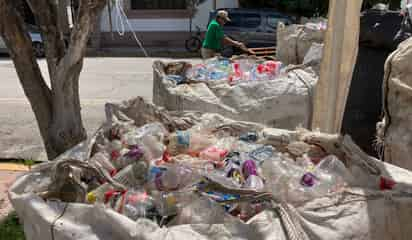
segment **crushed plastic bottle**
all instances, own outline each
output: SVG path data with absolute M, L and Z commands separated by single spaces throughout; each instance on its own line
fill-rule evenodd
M 254 160 L 259 166 L 262 165 L 263 162 L 272 158 L 275 150 L 273 147 L 273 146 L 268 145 L 264 145 L 253 150 L 248 154 L 250 158 Z
M 214 146 L 211 146 L 200 152 L 199 156 L 201 159 L 208 160 L 218 163 L 223 161 L 225 157 L 228 153 L 228 150 L 219 148 Z
M 208 76 L 208 72 L 206 66 L 203 64 L 198 64 L 187 70 L 186 75 L 187 78 L 194 81 L 203 81 L 207 80 Z
M 246 180 L 243 186 L 243 187 L 247 189 L 251 189 L 257 191 L 263 191 L 265 187 L 265 186 L 264 182 L 262 178 L 256 175 L 250 175 Z
M 333 155 L 329 155 L 320 161 L 320 163 L 316 166 L 317 168 L 318 169 L 330 174 L 336 178 L 336 181 L 342 181 L 347 184 L 350 184 L 354 182 L 354 178 L 353 176 L 343 163 L 337 157 Z
M 116 203 L 115 210 L 124 215 L 135 221 L 140 218 L 154 218 L 157 214 L 153 198 L 144 191 L 140 190 L 128 190 L 123 196 L 118 199 Z
M 128 187 L 132 188 L 138 186 L 142 186 L 146 182 L 146 178 L 148 170 L 148 164 L 143 161 L 139 161 L 135 163 L 127 166 L 117 173 L 113 178 L 113 179 L 122 184 Z M 112 185 L 108 183 L 104 183 L 96 189 L 88 193 L 87 198 L 88 203 L 100 202 L 104 202 L 105 193 L 113 189 Z
M 121 169 L 125 167 L 138 161 L 142 160 L 144 154 L 143 150 L 140 146 L 136 145 L 129 149 L 125 149 L 124 152 L 120 152 L 121 155 L 117 158 L 112 161 L 114 165 L 115 165 L 117 169 Z
M 239 136 L 239 140 L 252 143 L 256 142 L 258 139 L 258 134 L 255 132 L 248 132 L 246 133 L 245 133 Z
M 177 215 L 183 208 L 185 206 L 189 204 L 193 201 L 197 199 L 199 196 L 198 196 L 192 192 L 186 191 L 179 191 L 177 192 L 160 192 L 154 195 L 156 195 L 155 199 L 158 212 L 159 212 L 160 216 L 165 217 Z
M 167 80 L 171 81 L 177 85 L 181 84 L 185 82 L 185 78 L 183 76 L 179 75 L 167 75 L 166 78 Z
M 200 197 L 194 198 L 189 201 L 184 201 L 185 204 L 179 208 L 177 216 L 172 221 L 168 226 L 187 224 L 220 224 L 227 223 L 231 217 L 230 215 L 226 214 L 224 208 L 214 201 L 206 197 Z
M 178 131 L 170 135 L 168 140 L 169 140 L 167 147 L 168 152 L 173 155 L 184 154 L 188 154 L 194 156 L 198 156 L 201 151 L 213 145 L 217 141 L 214 137 L 196 132 L 190 131 Z
M 105 170 L 112 176 L 114 176 L 117 172 L 117 170 L 110 160 L 108 156 L 102 152 L 98 152 L 88 161 L 91 163 L 93 163 Z
M 194 170 L 188 167 L 181 165 L 171 165 L 164 169 L 159 171 L 157 167 L 155 167 L 156 170 L 150 169 L 152 173 L 147 187 L 151 190 L 168 191 L 174 191 L 188 187 L 193 186 L 200 179 L 200 175 Z

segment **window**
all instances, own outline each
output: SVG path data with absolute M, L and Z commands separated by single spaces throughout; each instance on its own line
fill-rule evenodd
M 226 25 L 224 26 L 231 27 L 239 27 L 250 28 L 254 28 L 258 27 L 261 23 L 261 17 L 259 14 L 239 13 L 229 13 L 229 17 L 231 20 L 231 22 L 226 23 Z
M 290 24 L 290 20 L 286 19 L 287 18 L 282 18 L 282 16 L 275 15 L 271 15 L 267 17 L 267 24 L 271 27 L 275 29 L 276 29 L 279 22 L 282 22 L 286 24 L 286 25 Z
M 161 10 L 180 9 L 186 9 L 186 0 L 131 0 L 131 9 L 134 10 Z

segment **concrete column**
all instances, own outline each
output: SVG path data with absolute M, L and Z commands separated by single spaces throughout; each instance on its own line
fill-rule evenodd
M 357 57 L 359 36 L 360 20 L 360 13 L 362 4 L 362 0 L 352 0 L 348 1 L 336 0 L 330 0 L 329 7 L 328 28 L 325 37 L 325 44 L 321 66 L 320 77 L 315 91 L 314 110 L 312 121 L 312 129 L 318 129 L 326 133 L 340 133 L 342 124 L 345 107 L 353 72 Z

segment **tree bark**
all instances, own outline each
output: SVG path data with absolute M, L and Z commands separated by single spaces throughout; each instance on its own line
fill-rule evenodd
M 71 33 L 67 49 L 64 37 L 64 31 L 61 27 L 62 21 L 59 17 L 59 11 L 58 2 L 54 0 L 26 0 L 30 7 L 40 28 L 45 46 L 46 57 L 51 84 L 51 89 L 46 85 L 32 50 L 31 40 L 15 7 L 22 0 L 0 0 L 0 31 L 9 50 L 22 86 L 34 112 L 47 153 L 49 159 L 53 159 L 68 149 L 85 139 L 87 135 L 82 123 L 79 93 L 79 78 L 83 65 L 83 59 L 85 55 L 89 37 L 95 26 L 98 16 L 105 5 L 106 0 L 86 0 L 79 1 L 79 8 L 74 27 Z

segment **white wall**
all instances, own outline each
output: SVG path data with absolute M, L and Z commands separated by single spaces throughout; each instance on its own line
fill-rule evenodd
M 145 19 L 129 19 L 130 24 L 134 31 L 138 31 L 142 32 L 147 31 L 189 31 L 189 18 L 173 18 L 169 19 L 159 18 L 157 19 L 149 18 Z M 193 24 L 192 24 L 194 31 L 197 24 L 202 30 L 206 30 L 207 25 L 209 17 L 209 13 L 213 8 L 213 0 L 208 0 L 198 6 L 198 10 L 193 20 Z M 217 8 L 235 8 L 239 6 L 238 0 L 217 0 Z M 110 32 L 110 27 L 108 13 L 107 9 L 103 11 L 100 26 L 102 32 Z M 118 19 L 113 10 L 112 13 L 113 26 L 113 30 L 121 29 Z M 129 27 L 124 22 L 126 31 L 129 31 Z
M 209 18 L 210 11 L 214 10 L 213 9 L 213 0 L 208 0 L 198 6 L 198 11 L 196 15 L 193 19 L 193 23 L 192 26 L 195 31 L 196 28 L 194 27 L 198 26 L 204 31 L 206 31 Z M 237 0 L 216 0 L 216 7 L 219 8 L 238 8 L 239 6 L 239 1 Z
M 204 31 L 205 31 L 208 23 L 209 18 L 209 14 L 213 9 L 213 0 L 207 0 L 198 6 L 197 12 L 193 19 L 192 26 L 193 30 L 196 30 L 196 26 L 198 26 Z
M 217 0 L 217 8 L 238 8 L 239 6 L 239 1 L 237 0 Z

